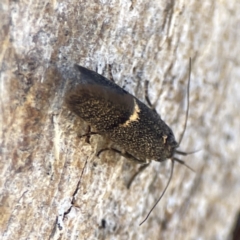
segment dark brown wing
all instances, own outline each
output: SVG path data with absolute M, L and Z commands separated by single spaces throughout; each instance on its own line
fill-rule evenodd
M 98 131 L 102 132 L 106 132 L 110 129 L 122 124 L 128 120 L 133 111 L 134 105 L 134 97 L 121 88 L 119 86 L 100 75 L 83 67 L 77 66 L 77 69 L 81 71 L 81 82 L 68 91 L 65 99 L 68 107 L 72 111 L 87 122 L 94 125 Z

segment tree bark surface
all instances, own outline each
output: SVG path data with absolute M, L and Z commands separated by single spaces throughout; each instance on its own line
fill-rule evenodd
M 138 239 L 230 239 L 235 217 L 240 208 L 240 155 L 239 151 L 240 135 L 240 57 L 240 1 L 167 1 L 161 0 L 143 1 L 75 1 L 12 1 L 2 0 L 0 4 L 1 11 L 0 22 L 0 98 L 1 102 L 0 113 L 1 138 L 0 143 L 0 235 L 2 239 L 117 239 L 121 240 Z M 69 85 L 72 64 L 76 63 L 98 72 L 110 79 L 110 71 L 115 82 L 144 102 L 144 81 L 149 80 L 149 97 L 164 121 L 171 127 L 178 141 L 183 130 L 186 108 L 186 95 L 190 56 L 192 60 L 190 95 L 190 110 L 187 129 L 179 149 L 188 151 L 201 150 L 182 159 L 196 171 L 194 172 L 176 163 L 173 178 L 167 191 L 163 198 L 143 225 L 139 225 L 163 191 L 170 173 L 171 165 L 169 160 L 161 163 L 152 161 L 149 167 L 136 178 L 129 190 L 126 183 L 140 166 L 115 153 L 108 151 L 97 157 L 96 152 L 110 142 L 97 135 L 91 137 L 89 143 L 79 136 L 86 133 L 88 125 L 68 110 L 64 103 L 64 97 Z

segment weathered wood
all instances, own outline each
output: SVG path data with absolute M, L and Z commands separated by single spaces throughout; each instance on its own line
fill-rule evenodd
M 240 32 L 240 4 L 229 1 L 120 1 L 32 1 L 10 1 L 3 0 L 1 4 L 0 27 L 1 98 L 0 119 L 1 132 L 0 147 L 1 154 L 0 215 L 0 239 L 185 239 L 225 239 L 229 236 L 234 219 L 240 207 L 239 195 L 240 173 L 240 156 L 239 152 L 240 132 L 239 90 L 240 86 L 239 74 Z M 144 100 L 144 80 L 149 79 L 149 95 L 162 117 L 173 130 L 177 139 L 183 129 L 189 56 L 193 59 L 190 99 L 191 103 L 188 127 L 181 148 L 188 151 L 202 149 L 198 153 L 184 158 L 196 173 L 176 164 L 173 179 L 166 194 L 145 224 L 138 226 L 161 193 L 167 181 L 170 171 L 169 160 L 161 164 L 154 162 L 134 181 L 129 191 L 126 186 L 127 181 L 139 166 L 111 152 L 106 152 L 98 158 L 94 153 L 105 144 L 100 136 L 92 136 L 89 144 L 78 136 L 86 131 L 87 125 L 67 110 L 63 103 L 63 98 L 68 85 L 64 69 L 73 63 L 77 63 L 99 72 L 108 77 L 107 64 L 111 65 L 115 82 L 124 87 L 139 98 Z

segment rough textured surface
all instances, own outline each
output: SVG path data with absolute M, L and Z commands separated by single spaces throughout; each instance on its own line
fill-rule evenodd
M 0 4 L 1 13 L 0 18 L 1 108 L 0 117 L 1 136 L 0 141 L 1 161 L 0 202 L 0 229 L 1 239 L 182 239 L 225 239 L 230 236 L 233 223 L 239 209 L 240 159 L 239 149 L 240 135 L 240 113 L 239 109 L 240 71 L 239 63 L 240 41 L 240 4 L 232 1 L 142 1 L 24 1 L 10 1 L 2 0 Z M 144 79 L 150 80 L 150 98 L 157 106 L 158 111 L 174 132 L 177 139 L 182 130 L 184 121 L 186 88 L 189 56 L 193 59 L 191 90 L 191 104 L 188 128 L 181 148 L 185 150 L 203 149 L 201 151 L 184 159 L 196 170 L 196 174 L 181 166 L 176 166 L 174 177 L 166 194 L 149 219 L 142 227 L 138 226 L 160 194 L 166 183 L 170 168 L 169 161 L 162 163 L 153 162 L 133 184 L 129 191 L 126 187 L 126 180 L 139 167 L 108 151 L 97 158 L 94 153 L 104 145 L 104 140 L 98 136 L 91 137 L 90 145 L 77 136 L 86 131 L 87 126 L 63 106 L 62 101 L 67 85 L 61 74 L 61 66 L 74 62 L 98 71 L 108 77 L 106 64 L 111 64 L 115 81 L 142 100 Z

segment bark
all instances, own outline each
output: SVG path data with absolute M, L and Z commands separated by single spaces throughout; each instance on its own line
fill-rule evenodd
M 0 27 L 1 99 L 0 117 L 1 135 L 0 233 L 2 239 L 182 239 L 224 239 L 230 237 L 235 216 L 240 208 L 239 192 L 240 176 L 239 172 L 240 162 L 239 145 L 240 139 L 239 82 L 240 22 L 240 4 L 236 1 L 163 1 L 49 1 L 10 1 L 2 0 L 1 5 Z M 139 166 L 112 152 L 106 152 L 97 157 L 95 153 L 105 145 L 105 140 L 99 136 L 92 136 L 89 143 L 79 136 L 87 131 L 87 124 L 68 111 L 63 101 L 68 84 L 68 67 L 75 62 L 109 77 L 108 71 L 109 65 L 115 82 L 139 98 L 144 101 L 144 81 L 149 80 L 149 97 L 162 117 L 172 129 L 178 140 L 183 129 L 186 106 L 186 87 L 189 69 L 188 61 L 191 56 L 192 60 L 190 97 L 190 111 L 187 130 L 180 148 L 187 151 L 202 150 L 196 153 L 182 158 L 196 171 L 194 172 L 176 163 L 173 178 L 166 194 L 145 223 L 139 228 L 140 223 L 161 194 L 167 182 L 171 167 L 170 160 L 160 163 L 152 161 L 149 167 L 136 178 L 129 190 L 126 186 L 127 182 Z

